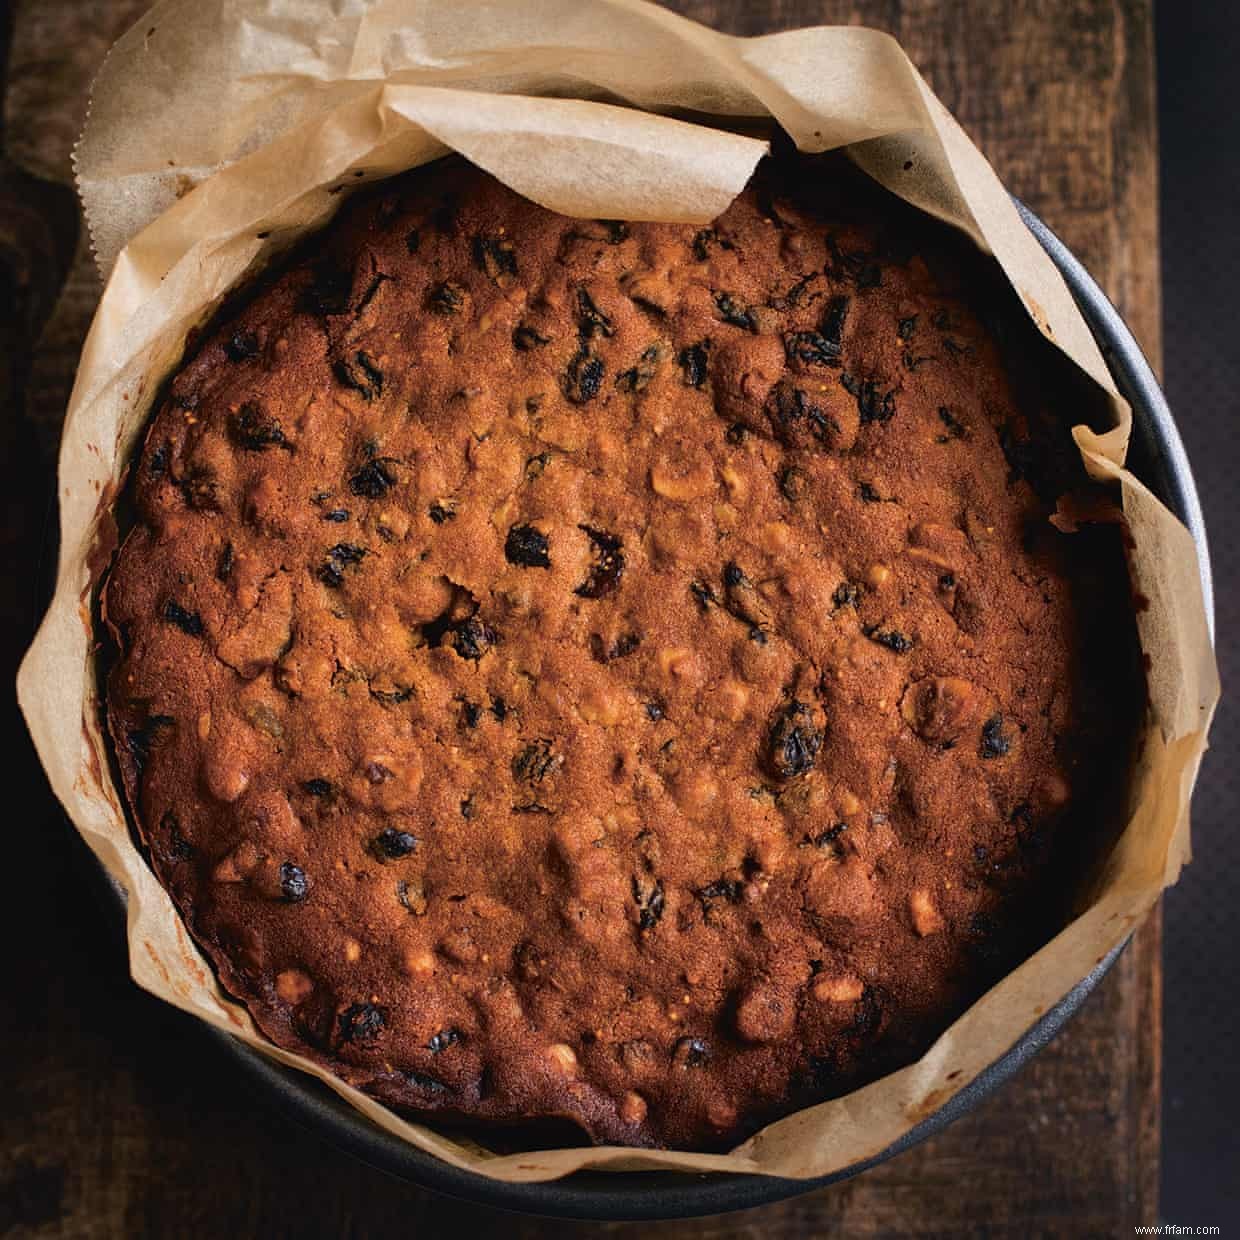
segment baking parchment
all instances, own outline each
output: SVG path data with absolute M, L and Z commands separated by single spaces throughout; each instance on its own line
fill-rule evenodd
M 76 161 L 79 189 L 106 288 L 86 342 L 66 418 L 58 475 L 62 538 L 55 598 L 19 674 L 19 700 L 55 793 L 104 866 L 127 890 L 131 971 L 138 984 L 284 1062 L 316 1075 L 384 1128 L 456 1165 L 510 1181 L 551 1179 L 581 1167 L 670 1168 L 819 1176 L 876 1154 L 967 1085 L 1128 934 L 1189 857 L 1188 804 L 1219 687 L 1189 532 L 1122 465 L 1131 418 L 1061 277 L 1022 223 L 994 173 L 889 35 L 862 28 L 817 28 L 746 40 L 723 36 L 639 0 L 372 0 L 163 0 L 116 44 L 99 74 Z M 112 537 L 108 509 L 159 384 L 180 359 L 186 335 L 241 278 L 334 213 L 351 188 L 457 150 L 529 198 L 566 215 L 705 223 L 723 211 L 767 148 L 754 134 L 772 117 L 808 152 L 848 145 L 851 157 L 896 194 L 965 230 L 998 259 L 1038 327 L 1098 383 L 1114 408 L 1115 428 L 1101 435 L 1078 425 L 1073 434 L 1092 473 L 1118 481 L 1132 538 L 1135 586 L 1150 604 L 1138 614 L 1141 640 L 1150 662 L 1151 718 L 1133 785 L 1130 816 L 1087 911 L 957 1020 L 920 1061 L 844 1098 L 807 1109 L 766 1128 L 727 1156 L 592 1147 L 500 1156 L 403 1120 L 308 1062 L 273 1047 L 221 988 L 132 841 L 101 736 L 91 601 Z

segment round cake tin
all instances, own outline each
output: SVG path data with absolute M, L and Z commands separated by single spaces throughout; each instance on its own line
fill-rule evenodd
M 819 1179 L 791 1180 L 763 1176 L 666 1172 L 578 1172 L 561 1180 L 533 1183 L 505 1183 L 453 1167 L 378 1128 L 317 1080 L 272 1061 L 227 1034 L 203 1025 L 259 1090 L 295 1120 L 340 1149 L 402 1180 L 471 1202 L 538 1215 L 597 1220 L 638 1220 L 695 1217 L 754 1207 L 804 1193 L 853 1176 L 931 1136 L 967 1112 L 1012 1075 L 1055 1036 L 1112 966 L 1126 944 L 1116 948 L 1003 1055 L 942 1107 L 878 1155 Z M 1170 411 L 1149 365 L 1127 326 L 1083 266 L 1039 218 L 1017 201 L 1022 218 L 1063 275 L 1100 346 L 1119 389 L 1133 406 L 1134 422 L 1128 465 L 1186 524 L 1196 544 L 1208 621 L 1213 629 L 1213 599 L 1205 528 L 1190 466 Z M 123 891 L 112 885 L 112 904 L 123 904 Z

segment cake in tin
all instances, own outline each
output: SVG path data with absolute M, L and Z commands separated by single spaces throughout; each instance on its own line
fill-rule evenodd
M 1059 927 L 1121 804 L 1144 693 L 1118 527 L 1052 522 L 1059 498 L 1085 484 L 1069 432 L 1088 388 L 1033 330 L 991 262 L 950 231 L 884 194 L 839 156 L 768 159 L 745 192 L 712 227 L 572 220 L 541 209 L 455 157 L 360 192 L 328 227 L 216 316 L 165 391 L 135 462 L 129 527 L 102 596 L 114 650 L 106 697 L 116 757 L 141 841 L 194 938 L 265 1033 L 396 1108 L 450 1126 L 573 1121 L 591 1141 L 722 1149 L 771 1119 L 907 1064 L 972 1000 Z

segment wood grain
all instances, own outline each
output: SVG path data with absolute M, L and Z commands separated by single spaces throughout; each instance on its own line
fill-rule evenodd
M 935 1139 L 849 1183 L 764 1209 L 692 1223 L 588 1226 L 524 1219 L 450 1201 L 386 1178 L 338 1154 L 253 1098 L 222 1055 L 191 1022 L 137 991 L 127 980 L 120 930 L 93 897 L 86 860 L 61 821 L 13 708 L 5 714 L 10 804 L 27 807 L 9 820 L 3 925 L 11 1009 L 0 1026 L 5 1101 L 0 1126 L 0 1234 L 55 1236 L 381 1235 L 749 1237 L 854 1236 L 1071 1236 L 1117 1234 L 1156 1218 L 1160 978 L 1158 921 L 1150 921 L 1065 1033 L 995 1097 Z M 1154 359 L 1160 350 L 1151 0 L 760 0 L 680 0 L 669 7 L 732 32 L 752 35 L 814 23 L 865 22 L 895 34 L 1009 185 L 1059 232 L 1103 284 Z M 68 157 L 84 116 L 87 87 L 109 44 L 146 7 L 135 0 L 20 0 L 0 34 L 8 54 L 0 186 L 0 381 L 5 488 L 0 495 L 0 545 L 14 587 L 0 604 L 0 639 L 10 673 L 31 633 L 48 573 L 39 560 L 59 424 L 81 342 L 100 288 L 76 216 Z

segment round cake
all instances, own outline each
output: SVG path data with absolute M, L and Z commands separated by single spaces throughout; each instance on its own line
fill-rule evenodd
M 1083 384 L 1030 327 L 992 262 L 834 157 L 771 159 L 712 227 L 573 220 L 538 207 L 456 158 L 357 194 L 329 227 L 216 316 L 164 393 L 135 464 L 129 527 L 102 596 L 114 653 L 107 689 L 110 732 L 139 837 L 194 938 L 265 1033 L 401 1111 L 486 1130 L 569 1120 L 592 1141 L 722 1149 L 774 1118 L 911 1062 L 981 992 L 1058 928 L 1122 803 L 1142 691 L 1130 599 L 1116 527 L 1062 533 L 1051 520 L 1060 495 L 1085 483 L 1067 428 L 1081 417 Z

